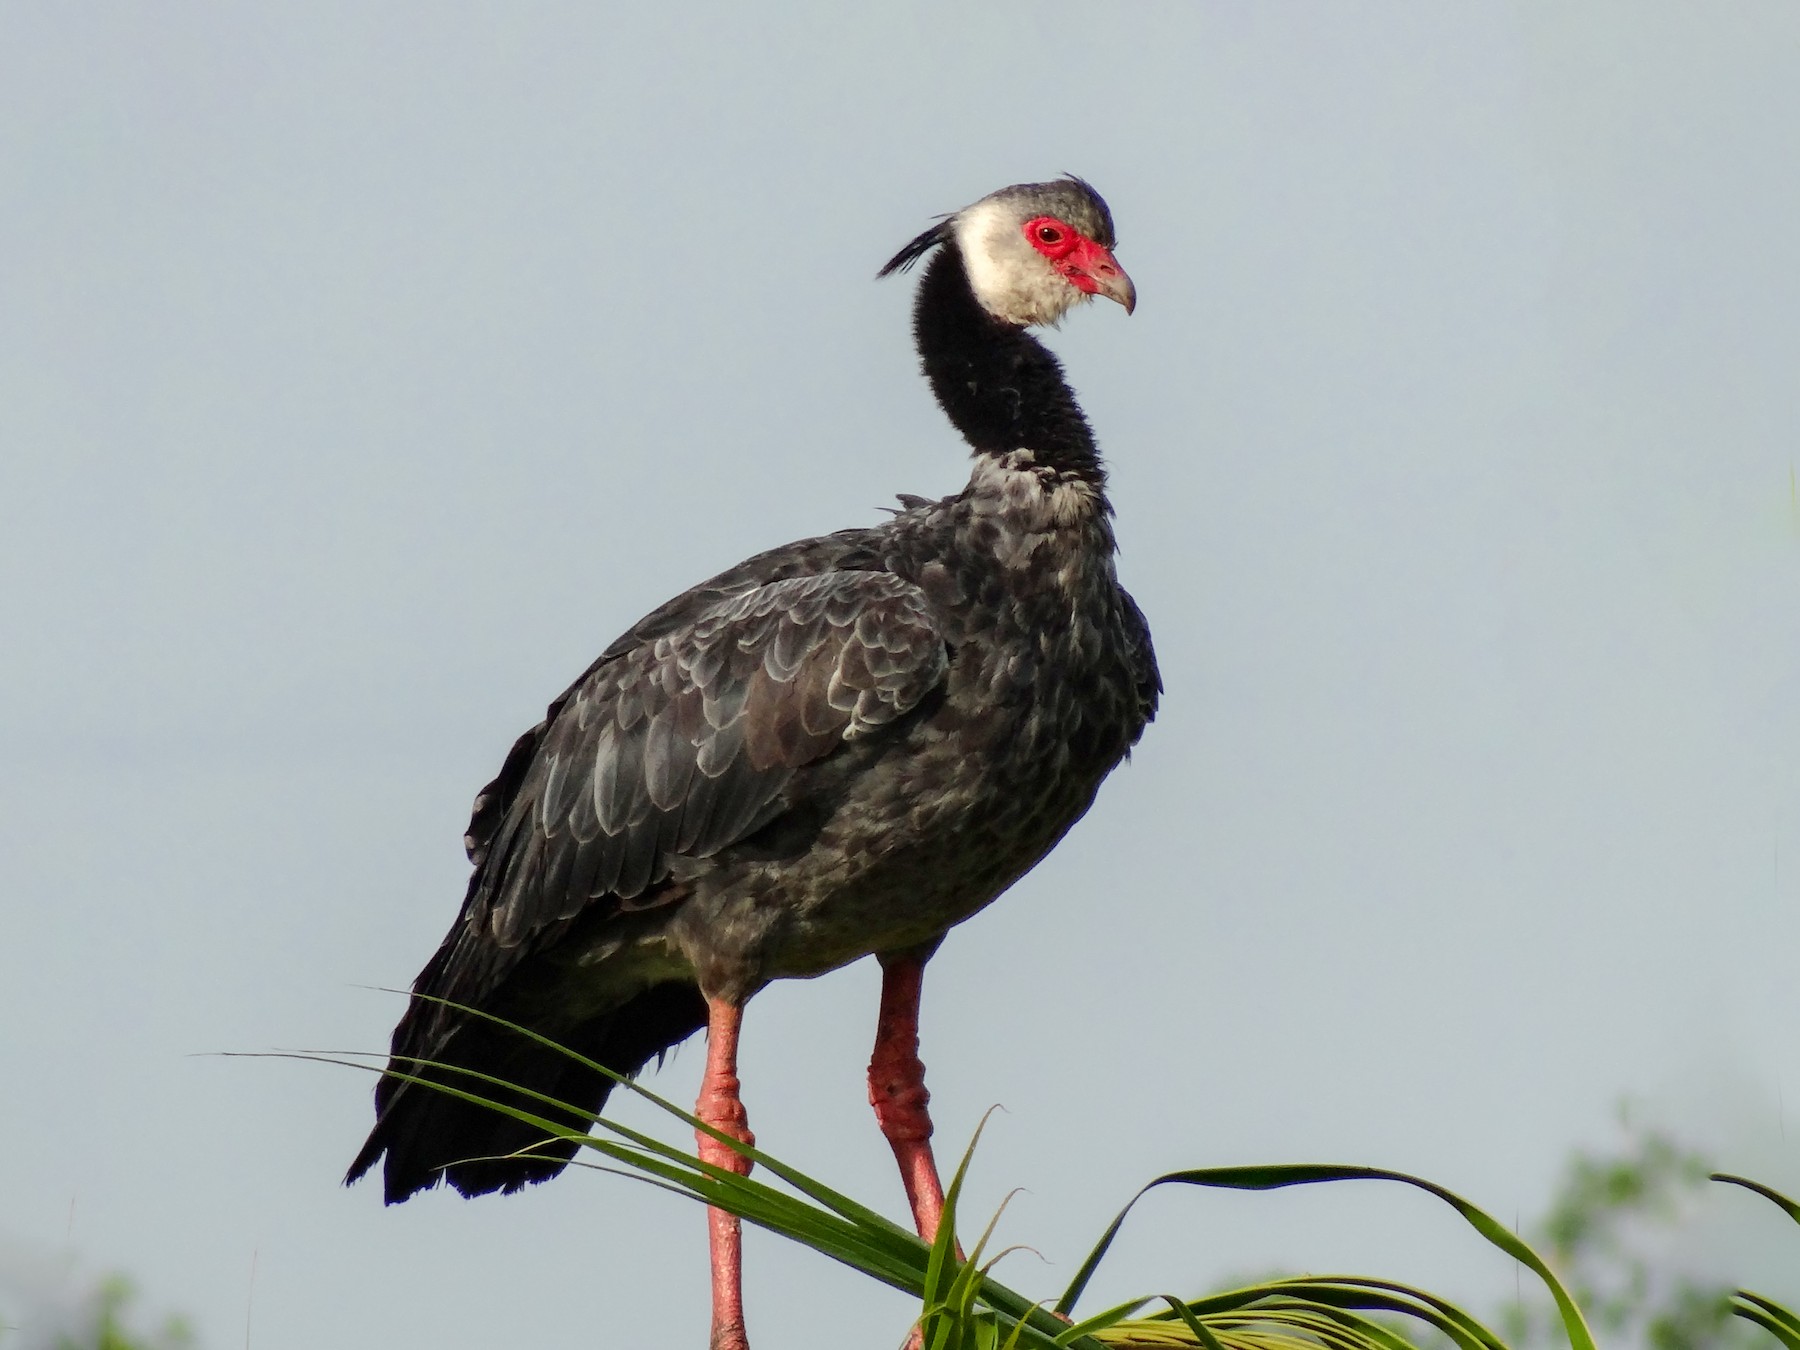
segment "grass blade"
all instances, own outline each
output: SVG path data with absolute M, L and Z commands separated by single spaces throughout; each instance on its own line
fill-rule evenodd
M 1066 1314 L 1078 1300 L 1132 1208 L 1146 1193 L 1162 1185 L 1178 1184 L 1212 1188 L 1261 1191 L 1347 1180 L 1378 1180 L 1400 1183 L 1426 1192 L 1451 1207 L 1488 1242 L 1534 1272 L 1550 1292 L 1573 1350 L 1598 1350 L 1580 1309 L 1550 1268 L 1534 1250 L 1486 1212 L 1459 1195 L 1420 1177 L 1387 1169 L 1338 1165 L 1299 1164 L 1285 1165 L 1198 1169 L 1169 1173 L 1150 1182 L 1124 1207 L 1102 1236 L 1055 1308 Z
M 1800 1203 L 1761 1183 L 1739 1175 L 1721 1172 L 1710 1174 L 1710 1180 L 1736 1186 L 1761 1196 L 1773 1203 L 1797 1223 L 1800 1223 Z
M 1800 1350 L 1800 1317 L 1779 1303 L 1741 1288 L 1733 1294 L 1730 1301 L 1733 1314 L 1767 1331 L 1789 1350 Z

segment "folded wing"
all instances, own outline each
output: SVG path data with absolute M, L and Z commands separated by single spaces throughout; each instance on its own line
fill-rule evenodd
M 436 999 L 517 1016 L 504 994 L 508 980 L 556 944 L 578 918 L 590 934 L 595 921 L 680 900 L 695 861 L 712 858 L 805 804 L 801 771 L 857 740 L 881 735 L 927 699 L 948 670 L 947 645 L 918 588 L 888 573 L 858 571 L 791 577 L 722 594 L 706 592 L 679 622 L 660 610 L 652 634 L 622 639 L 550 708 L 545 720 L 516 742 L 499 776 L 477 797 L 466 841 L 474 870 L 460 917 L 413 987 L 416 997 L 394 1033 L 394 1069 L 409 1073 L 420 1059 L 455 1064 L 494 1038 Z M 377 1090 L 377 1126 L 351 1172 L 354 1179 L 388 1148 L 391 1197 L 401 1140 L 430 1138 L 432 1122 L 398 1117 L 456 1111 L 450 1098 L 413 1092 L 399 1079 L 383 1079 Z M 666 1045 L 634 1045 L 618 1072 L 631 1073 Z M 675 1040 L 691 1031 L 686 1004 L 668 1032 Z M 410 1189 L 424 1172 L 410 1160 L 401 1169 Z M 455 1160 L 452 1143 L 427 1165 L 441 1168 Z

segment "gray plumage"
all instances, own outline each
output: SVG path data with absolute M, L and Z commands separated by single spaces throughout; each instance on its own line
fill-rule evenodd
M 705 1023 L 704 995 L 740 1002 L 774 979 L 817 975 L 868 954 L 927 949 L 1036 864 L 1080 816 L 1154 714 L 1160 687 L 1146 623 L 1115 577 L 1112 517 L 1092 441 L 1051 356 L 1019 327 L 986 311 L 967 319 L 939 307 L 935 321 L 980 347 L 972 361 L 1008 360 L 1000 401 L 1017 402 L 1050 377 L 1069 403 L 1035 440 L 991 437 L 950 409 L 978 453 L 969 486 L 941 502 L 907 497 L 891 521 L 769 550 L 667 602 L 613 643 L 514 746 L 498 777 L 477 797 L 466 841 L 474 870 L 460 916 L 420 979 L 393 1042 L 396 1070 L 435 1060 L 516 1082 L 568 1102 L 570 1124 L 586 1123 L 603 1102 L 608 1082 L 432 999 L 472 1006 L 530 1026 L 628 1074 Z M 537 1142 L 533 1130 L 391 1077 L 378 1088 L 378 1124 L 350 1172 L 353 1180 L 387 1152 L 386 1195 L 393 1202 L 446 1176 L 468 1195 L 554 1175 L 571 1150 L 555 1144 L 533 1159 L 491 1160 Z M 961 268 L 954 218 L 935 238 L 955 305 L 979 299 Z M 946 371 L 925 330 L 930 274 L 920 300 L 920 344 L 935 385 Z M 440 1069 L 426 1074 L 475 1092 L 493 1089 Z

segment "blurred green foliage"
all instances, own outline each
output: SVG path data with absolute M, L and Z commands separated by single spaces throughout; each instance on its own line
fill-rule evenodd
M 193 1350 L 196 1342 L 189 1324 L 180 1317 L 169 1317 L 155 1332 L 139 1332 L 129 1325 L 129 1313 L 137 1293 L 132 1281 L 121 1275 L 115 1274 L 104 1277 L 94 1289 L 85 1310 L 76 1319 L 78 1329 L 60 1331 L 53 1342 L 57 1350 Z M 0 1346 L 10 1345 L 18 1328 L 0 1322 Z
M 1549 1211 L 1533 1235 L 1564 1278 L 1596 1330 L 1608 1343 L 1654 1350 L 1745 1350 L 1770 1344 L 1766 1336 L 1734 1316 L 1731 1286 L 1708 1282 L 1671 1268 L 1657 1241 L 1693 1210 L 1710 1180 L 1708 1160 L 1660 1132 L 1628 1127 L 1625 1148 L 1613 1155 L 1578 1152 L 1570 1159 Z M 1508 1340 L 1520 1349 L 1563 1344 L 1549 1307 L 1521 1301 L 1498 1319 Z
M 191 1328 L 183 1318 L 171 1316 L 155 1333 L 136 1333 L 126 1325 L 127 1309 L 136 1297 L 135 1287 L 126 1277 L 114 1275 L 105 1279 L 97 1292 L 95 1320 L 91 1335 L 80 1339 L 65 1336 L 58 1342 L 58 1350 L 189 1350 L 195 1343 Z

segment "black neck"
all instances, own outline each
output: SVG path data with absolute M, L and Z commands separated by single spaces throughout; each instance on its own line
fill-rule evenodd
M 956 428 L 978 454 L 1001 456 L 1022 448 L 1032 452 L 1038 464 L 1099 484 L 1105 478 L 1091 428 L 1065 380 L 1058 359 L 1023 328 L 995 319 L 974 297 L 960 253 L 952 240 L 941 247 L 921 278 L 914 314 L 916 345 L 936 398 Z

